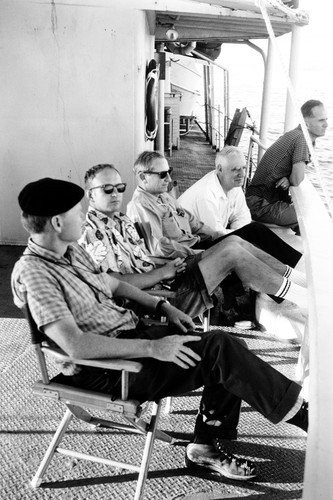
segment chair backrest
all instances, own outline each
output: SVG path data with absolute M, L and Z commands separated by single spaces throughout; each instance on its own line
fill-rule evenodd
M 148 252 L 151 252 L 150 242 L 151 240 L 151 228 L 149 223 L 147 222 L 135 221 L 134 224 L 136 230 L 140 237 L 141 238 L 143 239 Z
M 24 304 L 21 309 L 23 314 L 28 322 L 31 342 L 34 347 L 36 354 L 43 382 L 47 384 L 49 381 L 49 377 L 45 357 L 42 348 L 42 342 L 46 343 L 50 346 L 51 345 L 55 345 L 44 333 L 39 330 L 37 325 L 32 315 L 27 302 L 27 296 Z
M 27 302 L 26 302 L 22 308 L 22 311 L 29 325 L 30 335 L 32 344 L 41 344 L 42 342 L 47 340 L 47 338 L 45 334 L 39 330 L 35 321 L 33 318 Z

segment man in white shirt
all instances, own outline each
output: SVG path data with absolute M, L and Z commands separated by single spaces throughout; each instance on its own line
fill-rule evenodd
M 234 146 L 225 146 L 216 156 L 215 163 L 216 169 L 210 172 L 195 183 L 180 196 L 178 200 L 181 206 L 186 209 L 197 217 L 203 222 L 222 234 L 227 234 L 244 226 L 251 222 L 251 216 L 242 188 L 246 164 L 246 159 L 240 149 Z

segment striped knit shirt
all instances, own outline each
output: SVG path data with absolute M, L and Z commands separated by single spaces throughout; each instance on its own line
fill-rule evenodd
M 283 177 L 289 178 L 294 164 L 301 162 L 307 164 L 310 160 L 310 154 L 302 131 L 300 125 L 298 127 L 288 132 L 283 135 L 267 149 L 258 166 L 251 182 L 246 192 L 246 197 L 255 196 L 266 199 L 268 202 L 273 203 L 280 200 L 290 202 L 289 192 L 275 186 L 276 182 Z

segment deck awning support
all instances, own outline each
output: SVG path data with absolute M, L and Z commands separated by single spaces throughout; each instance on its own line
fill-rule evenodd
M 292 29 L 292 34 L 290 51 L 289 72 L 289 78 L 291 83 L 297 94 L 298 81 L 299 67 L 300 45 L 301 41 L 301 26 L 294 25 Z M 290 130 L 296 126 L 295 120 L 296 116 L 295 107 L 294 108 L 292 97 L 289 91 L 287 93 L 286 109 L 285 112 L 284 133 Z
M 267 137 L 268 133 L 269 123 L 270 115 L 269 117 L 271 99 L 273 79 L 273 74 L 275 59 L 275 51 L 274 46 L 271 40 L 268 41 L 267 57 L 265 63 L 265 68 L 263 89 L 262 100 L 261 113 L 259 137 L 260 142 L 264 144 L 267 148 Z M 264 151 L 259 147 L 258 158 L 258 162 L 264 154 Z

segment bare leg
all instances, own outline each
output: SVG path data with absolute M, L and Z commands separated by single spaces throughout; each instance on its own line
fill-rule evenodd
M 240 245 L 253 255 L 270 267 L 279 274 L 283 276 L 286 270 L 286 265 L 269 254 L 259 248 L 248 242 L 240 238 L 238 242 Z
M 237 236 L 229 235 L 227 240 L 223 240 L 215 245 L 215 247 L 223 247 L 223 244 L 227 241 L 233 245 L 237 245 L 237 244 L 241 246 L 250 253 L 275 271 L 282 276 L 283 276 L 286 270 L 286 265 L 269 254 L 255 246 L 249 242 Z M 209 252 L 209 250 L 213 250 L 215 248 L 213 246 L 204 253 Z
M 198 264 L 205 282 L 208 292 L 211 294 L 216 287 L 222 282 L 225 277 L 233 271 L 236 273 L 244 285 L 249 287 L 256 291 L 274 295 L 279 291 L 283 283 L 283 274 L 286 266 L 282 265 L 282 273 L 277 271 L 248 251 L 245 245 L 239 244 L 239 237 L 228 237 L 227 239 L 220 242 L 204 252 L 202 259 Z M 272 258 L 277 263 L 276 259 Z

